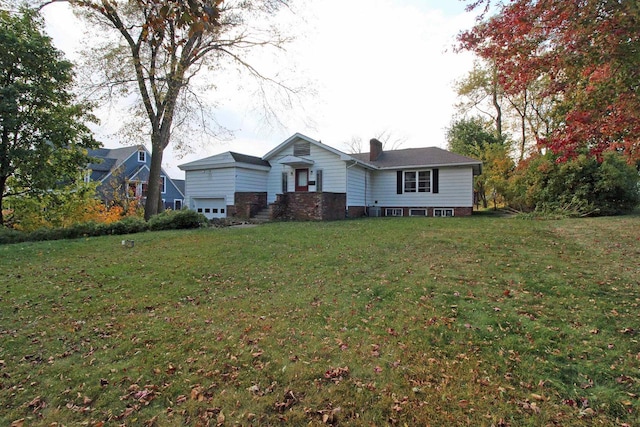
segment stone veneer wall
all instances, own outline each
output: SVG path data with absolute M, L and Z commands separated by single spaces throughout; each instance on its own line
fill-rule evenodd
M 346 194 L 325 192 L 320 193 L 308 192 L 291 192 L 293 193 L 280 194 L 271 209 L 271 218 L 278 219 L 276 218 L 295 220 L 337 220 L 345 218 L 346 206 Z
M 238 192 L 234 193 L 235 205 L 228 210 L 229 216 L 234 216 L 242 218 L 251 218 L 261 210 L 267 206 L 267 192 Z M 230 209 L 233 208 L 233 211 Z

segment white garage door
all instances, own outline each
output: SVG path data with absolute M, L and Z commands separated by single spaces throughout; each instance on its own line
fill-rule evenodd
M 194 199 L 195 209 L 198 213 L 202 213 L 204 215 L 209 219 L 218 218 L 226 218 L 226 204 L 224 198 L 207 198 L 205 199 Z

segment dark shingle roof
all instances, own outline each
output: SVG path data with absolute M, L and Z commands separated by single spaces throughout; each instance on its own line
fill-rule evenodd
M 270 167 L 270 163 L 262 158 L 249 155 L 242 154 L 234 152 L 229 152 L 233 158 L 237 162 L 251 164 Z
M 175 179 L 172 180 L 174 184 L 183 195 L 185 194 L 185 180 Z
M 99 181 L 105 178 L 113 169 L 117 167 L 138 150 L 138 146 L 132 146 L 126 147 L 112 149 L 104 148 L 100 148 L 88 151 L 88 155 L 93 158 L 100 159 L 101 161 L 89 164 L 87 168 L 92 171 L 91 176 L 91 180 L 95 181 Z
M 450 152 L 437 147 L 427 147 L 423 148 L 413 148 L 389 151 L 385 151 L 374 161 L 369 161 L 370 153 L 351 154 L 351 156 L 364 163 L 370 164 L 379 168 L 427 167 L 438 166 L 471 165 L 481 165 L 480 161 L 475 159 Z

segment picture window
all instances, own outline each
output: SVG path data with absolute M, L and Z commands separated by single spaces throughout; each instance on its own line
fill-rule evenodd
M 431 171 L 404 171 L 404 193 L 427 192 L 431 192 Z

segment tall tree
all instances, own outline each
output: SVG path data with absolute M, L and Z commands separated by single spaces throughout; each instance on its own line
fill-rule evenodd
M 550 134 L 540 139 L 541 143 L 560 154 L 560 161 L 574 156 L 585 148 L 598 157 L 605 150 L 622 151 L 631 163 L 640 159 L 640 97 L 638 93 L 640 76 L 640 4 L 636 1 L 586 0 L 571 2 L 563 0 L 514 0 L 498 3 L 498 13 L 479 22 L 474 28 L 459 35 L 460 46 L 474 52 L 484 59 L 495 61 L 500 82 L 506 93 L 516 95 L 535 82 L 546 82 L 544 94 L 554 102 L 553 114 L 554 120 Z M 492 0 L 476 0 L 468 7 L 489 6 Z
M 34 195 L 51 190 L 59 183 L 77 177 L 79 169 L 88 165 L 87 149 L 97 146 L 84 122 L 93 119 L 88 113 L 87 106 L 74 103 L 74 97 L 71 90 L 73 75 L 71 63 L 63 59 L 63 54 L 54 48 L 50 38 L 42 33 L 43 24 L 37 13 L 26 9 L 13 14 L 6 11 L 0 11 L 0 107 L 0 225 L 5 224 L 2 212 L 3 203 L 9 196 Z
M 145 213 L 147 219 L 159 211 L 161 166 L 164 151 L 172 141 L 172 135 L 184 119 L 178 114 L 187 112 L 200 102 L 190 90 L 196 77 L 202 70 L 221 67 L 230 61 L 240 65 L 252 75 L 286 89 L 283 83 L 265 76 L 246 59 L 246 52 L 257 47 L 282 48 L 287 40 L 275 27 L 257 28 L 259 22 L 288 6 L 289 0 L 130 0 L 124 1 L 102 0 L 67 0 L 89 20 L 103 30 L 115 32 L 117 38 L 95 50 L 99 53 L 101 67 L 105 72 L 103 84 L 110 91 L 120 88 L 125 94 L 136 92 L 141 103 L 140 111 L 146 118 L 145 129 L 137 128 L 137 133 L 147 129 L 150 136 L 152 152 Z
M 498 137 L 491 129 L 493 122 L 488 122 L 477 117 L 465 118 L 454 121 L 448 129 L 446 134 L 449 150 L 455 153 L 475 158 L 483 162 L 483 173 L 475 178 L 474 185 L 476 194 L 486 209 L 488 205 L 487 198 L 488 193 L 492 196 L 495 206 L 499 197 L 503 194 L 509 174 L 513 167 L 513 162 L 509 155 L 508 145 L 502 137 Z
M 479 61 L 475 61 L 472 69 L 464 79 L 456 82 L 455 87 L 457 93 L 463 100 L 455 106 L 464 116 L 473 110 L 477 111 L 489 117 L 493 122 L 495 126 L 495 134 L 500 137 L 503 133 L 503 121 L 502 116 L 503 92 L 498 83 L 497 74 L 495 65 L 485 65 Z

